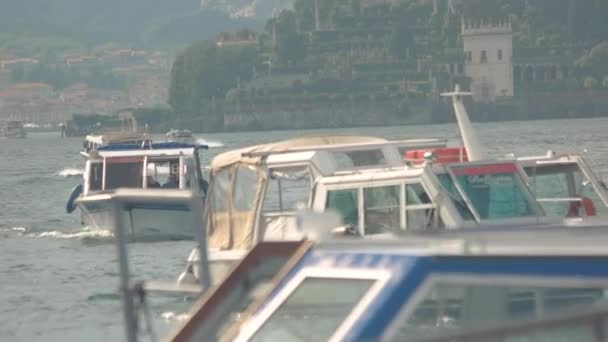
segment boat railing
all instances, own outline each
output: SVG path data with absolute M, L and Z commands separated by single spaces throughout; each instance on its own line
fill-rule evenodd
M 174 292 L 191 292 L 203 294 L 210 286 L 212 280 L 208 261 L 206 237 L 202 212 L 202 198 L 191 193 L 177 190 L 168 190 L 163 192 L 163 196 L 159 196 L 143 189 L 127 189 L 121 188 L 113 191 L 77 199 L 81 202 L 93 202 L 111 206 L 112 224 L 119 263 L 120 277 L 120 290 L 122 294 L 124 317 L 126 328 L 126 341 L 131 342 L 137 341 L 138 331 L 138 314 L 135 303 L 137 298 L 143 298 L 146 290 Z M 166 283 L 158 282 L 132 281 L 128 259 L 127 242 L 127 228 L 121 218 L 121 211 L 129 209 L 129 204 L 133 202 L 155 204 L 163 203 L 168 200 L 188 206 L 192 212 L 193 226 L 199 251 L 199 267 L 202 276 L 198 277 L 199 285 L 177 285 L 174 281 Z

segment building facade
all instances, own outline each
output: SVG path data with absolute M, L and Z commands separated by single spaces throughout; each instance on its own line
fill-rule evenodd
M 501 97 L 512 97 L 514 93 L 513 70 L 512 58 L 513 54 L 512 31 L 511 23 L 507 21 L 481 22 L 474 22 L 462 20 L 462 34 L 465 63 L 465 75 L 471 78 L 471 90 L 473 94 L 473 99 L 477 102 L 490 103 Z

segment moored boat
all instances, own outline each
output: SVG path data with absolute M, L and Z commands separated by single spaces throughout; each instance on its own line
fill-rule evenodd
M 14 139 L 19 139 L 26 138 L 27 134 L 23 124 L 24 123 L 20 121 L 12 120 L 5 123 L 2 128 L 2 134 L 5 138 Z

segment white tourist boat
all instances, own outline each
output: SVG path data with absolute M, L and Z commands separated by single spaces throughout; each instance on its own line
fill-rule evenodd
M 98 204 L 95 200 L 109 191 L 119 188 L 144 189 L 149 197 L 164 198 L 164 192 L 171 189 L 189 193 L 198 197 L 204 197 L 207 183 L 202 177 L 198 152 L 203 146 L 178 143 L 150 143 L 142 145 L 138 143 L 110 144 L 82 153 L 86 159 L 82 185 L 75 187 L 65 209 L 70 213 L 77 208 L 81 211 L 83 223 L 92 229 L 108 230 L 112 225 L 112 216 L 108 207 Z M 149 205 L 133 200 L 128 210 L 123 210 L 120 218 L 129 226 L 130 238 L 135 241 L 178 239 L 192 239 L 194 235 L 191 225 L 191 209 L 169 200 L 155 205 Z
M 555 225 L 582 225 L 605 224 L 608 211 L 608 193 L 581 156 L 548 154 L 543 156 L 488 158 L 471 127 L 461 96 L 468 94 L 457 91 L 446 95 L 452 97 L 465 147 L 447 147 L 445 141 L 432 139 L 391 141 L 376 138 L 340 136 L 301 138 L 241 149 L 218 155 L 211 163 L 210 187 L 205 213 L 209 249 L 243 254 L 261 241 L 298 240 L 303 233 L 294 229 L 297 209 L 306 209 L 318 212 L 335 211 L 341 215 L 345 234 L 371 239 L 383 234 L 398 235 L 496 227 L 525 227 Z M 197 250 L 190 254 L 187 270 L 197 277 Z

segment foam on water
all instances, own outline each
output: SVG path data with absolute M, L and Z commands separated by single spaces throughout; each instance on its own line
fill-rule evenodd
M 198 138 L 197 140 L 196 138 L 196 143 L 202 145 L 206 145 L 211 148 L 216 147 L 221 147 L 225 146 L 224 143 L 223 143 L 219 141 L 208 141 L 202 138 Z
M 113 233 L 109 230 L 91 230 L 86 227 L 79 231 L 65 232 L 66 231 L 53 230 L 26 234 L 25 237 L 34 238 L 46 238 L 69 239 L 86 239 L 105 240 L 109 240 L 113 239 Z
M 57 172 L 56 174 L 57 176 L 68 177 L 72 177 L 81 176 L 84 172 L 84 170 L 83 169 L 73 168 L 66 168 L 62 170 Z
M 167 311 L 162 313 L 161 316 L 166 322 L 183 322 L 189 319 L 191 315 L 184 313 L 176 313 L 171 311 Z

